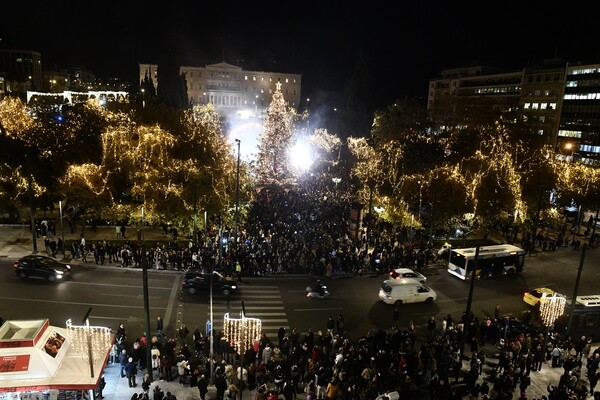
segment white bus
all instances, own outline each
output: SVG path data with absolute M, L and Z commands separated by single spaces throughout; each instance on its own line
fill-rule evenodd
M 503 245 L 480 246 L 475 276 L 479 278 L 486 278 L 518 273 L 522 273 L 526 251 L 514 245 L 505 244 Z M 450 253 L 448 265 L 448 272 L 463 280 L 470 279 L 473 270 L 475 266 L 475 261 L 476 247 L 470 248 L 452 249 Z

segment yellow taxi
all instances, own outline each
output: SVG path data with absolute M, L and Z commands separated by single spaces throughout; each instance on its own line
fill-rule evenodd
M 540 287 L 538 288 L 534 288 L 524 293 L 523 297 L 523 301 L 528 304 L 532 306 L 536 306 L 540 301 L 543 296 L 549 297 L 555 295 L 564 297 L 564 295 L 557 293 L 552 289 L 545 287 Z

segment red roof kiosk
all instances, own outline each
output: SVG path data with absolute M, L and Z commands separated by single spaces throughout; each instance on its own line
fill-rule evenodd
M 108 360 L 114 337 L 109 328 L 89 326 L 74 326 L 69 319 L 65 328 L 53 326 L 46 320 L 18 320 L 6 321 L 0 328 L 0 400 L 7 399 L 16 400 L 25 399 L 29 400 L 46 399 L 52 400 L 57 398 L 60 391 L 72 391 L 95 390 Z

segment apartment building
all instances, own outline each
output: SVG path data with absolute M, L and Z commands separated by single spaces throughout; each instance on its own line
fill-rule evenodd
M 19 95 L 23 95 L 29 90 L 42 90 L 43 86 L 43 81 L 41 53 L 29 50 L 11 49 L 0 49 L 0 69 L 4 74 L 4 90 L 6 95 L 14 94 Z
M 600 64 L 592 65 L 567 66 L 564 93 L 557 137 L 557 149 L 571 159 L 589 165 L 600 166 Z
M 180 66 L 180 73 L 186 76 L 189 104 L 214 104 L 218 112 L 224 115 L 241 119 L 246 119 L 264 116 L 271 101 L 277 81 L 281 83 L 281 89 L 285 99 L 290 107 L 298 109 L 301 99 L 301 75 L 288 73 L 257 71 L 245 71 L 240 67 L 224 62 L 199 67 L 195 66 Z M 148 76 L 156 87 L 158 80 L 157 64 L 139 64 L 139 77 L 141 82 Z
M 563 66 L 562 68 L 525 68 L 523 71 L 523 76 L 519 109 L 523 111 L 524 118 L 537 134 L 546 138 L 545 144 L 553 146 L 556 142 L 557 135 L 564 89 L 565 70 Z
M 441 76 L 430 80 L 427 107 L 435 121 L 441 126 L 454 122 L 452 115 L 460 112 L 463 121 L 483 116 L 494 116 L 509 122 L 514 121 L 517 116 L 526 120 L 536 133 L 545 137 L 545 143 L 553 147 L 557 153 L 557 157 L 566 160 L 573 160 L 590 165 L 600 166 L 600 64 L 586 65 L 570 65 L 552 60 L 536 68 L 525 68 L 519 71 L 505 71 L 488 67 L 476 67 L 449 69 L 441 72 Z
M 498 118 L 509 118 L 518 109 L 521 92 L 522 71 L 509 71 L 498 68 L 483 66 L 470 67 L 450 69 L 442 71 L 440 78 L 430 80 L 428 99 L 428 108 L 437 123 L 441 125 L 453 125 L 467 121 L 475 123 L 480 120 L 494 120 Z

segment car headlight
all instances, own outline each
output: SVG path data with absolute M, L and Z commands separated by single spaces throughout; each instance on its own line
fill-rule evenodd
M 55 270 L 55 273 L 58 275 L 63 275 L 64 273 L 64 271 L 59 270 Z
M 237 288 L 236 285 L 232 285 L 231 288 L 233 290 L 235 290 Z

